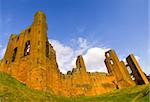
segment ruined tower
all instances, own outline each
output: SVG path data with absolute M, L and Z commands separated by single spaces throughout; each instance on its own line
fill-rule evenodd
M 132 80 L 128 71 L 125 66 L 124 62 L 119 60 L 119 59 L 116 54 L 114 50 L 110 50 L 106 52 L 105 55 L 106 58 L 105 61 L 104 61 L 108 70 L 108 73 L 111 75 L 115 76 L 116 80 L 114 83 L 119 86 L 117 87 L 120 88 L 121 88 L 129 86 L 135 85 L 134 81 Z
M 133 54 L 131 54 L 126 58 L 128 65 L 127 66 L 132 70 L 132 74 L 135 79 L 134 79 L 137 85 L 138 84 L 139 85 L 144 84 L 148 84 L 149 82 L 147 78 L 143 72 L 140 66 L 136 60 Z
M 0 71 L 1 70 L 10 74 L 23 82 L 27 84 L 31 87 L 33 87 L 37 89 L 45 90 L 49 89 L 46 87 L 53 85 L 48 83 L 56 83 L 60 81 L 55 82 L 55 81 L 52 80 L 58 80 L 59 75 L 59 71 L 58 66 L 56 60 L 56 52 L 48 41 L 47 32 L 48 26 L 47 28 L 46 18 L 45 14 L 41 11 L 38 11 L 34 16 L 34 20 L 32 24 L 26 29 L 22 31 L 21 31 L 19 35 L 13 34 L 11 36 L 9 40 L 9 41 L 5 55 L 2 61 L 1 67 Z M 51 77 L 47 77 L 52 73 Z M 56 86 L 60 84 L 56 84 L 52 86 Z
M 83 57 L 81 56 L 83 55 L 79 55 L 77 58 L 76 63 L 76 70 L 75 68 L 76 72 L 75 70 L 73 74 L 76 76 L 76 77 L 73 78 L 77 78 L 76 80 L 77 82 L 75 83 L 89 84 L 90 82 L 88 74 L 86 70 L 86 68 Z M 78 76 L 78 78 L 77 77 Z
M 85 64 L 83 59 L 82 55 L 79 55 L 77 58 L 76 62 L 76 66 L 78 69 L 79 70 L 84 73 L 85 72 L 86 72 Z
M 21 31 L 20 34 L 11 34 L 6 51 L 4 57 L 0 63 L 0 70 L 9 74 L 18 80 L 22 82 L 28 86 L 36 89 L 48 92 L 61 96 L 84 96 L 100 95 L 98 94 L 109 92 L 117 88 L 121 88 L 125 87 L 134 86 L 136 81 L 137 84 L 143 84 L 143 83 L 147 84 L 147 81 L 144 76 L 142 71 L 138 64 L 132 55 L 127 58 L 128 66 L 130 66 L 133 72 L 134 77 L 136 78 L 135 83 L 131 78 L 129 73 L 123 61 L 119 61 L 119 59 L 116 54 L 114 50 L 110 50 L 105 53 L 105 63 L 109 73 L 101 72 L 87 72 L 83 57 L 80 54 L 77 58 L 76 63 L 76 68 L 73 68 L 72 71 L 68 71 L 66 75 L 60 72 L 56 59 L 56 52 L 53 47 L 48 40 L 47 33 L 48 27 L 46 21 L 46 15 L 42 11 L 38 11 L 34 16 L 33 23 L 26 29 Z

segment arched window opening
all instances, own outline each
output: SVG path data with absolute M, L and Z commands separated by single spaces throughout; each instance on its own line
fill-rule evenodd
M 79 61 L 79 66 L 81 69 L 81 64 L 79 59 L 78 63 Z
M 24 54 L 24 56 L 26 56 L 30 54 L 30 41 L 27 41 L 25 45 Z
M 110 62 L 113 66 L 114 63 L 112 59 L 110 59 Z
M 135 81 L 135 79 L 134 75 L 131 75 L 131 79 Z
M 110 57 L 110 53 L 108 51 L 106 54 L 107 57 Z
M 17 47 L 16 47 L 13 52 L 12 61 L 13 63 L 15 60 L 17 51 Z
M 28 29 L 28 33 L 32 32 L 31 31 L 31 29 Z
M 18 35 L 17 40 L 19 40 L 19 36 Z

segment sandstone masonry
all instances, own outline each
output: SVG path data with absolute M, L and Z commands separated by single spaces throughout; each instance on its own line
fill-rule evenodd
M 40 90 L 53 93 L 57 95 L 64 96 L 91 96 L 109 92 L 113 90 L 136 85 L 141 84 L 147 84 L 149 83 L 138 63 L 132 54 L 127 57 L 127 65 L 125 65 L 123 61 L 120 61 L 116 54 L 114 50 L 110 50 L 105 53 L 105 63 L 108 70 L 108 73 L 99 72 L 95 72 L 91 73 L 86 71 L 86 66 L 83 59 L 82 55 L 78 55 L 76 63 L 76 68 L 73 68 L 72 71 L 68 71 L 67 74 L 62 74 L 59 69 L 56 59 L 56 52 L 53 47 L 48 41 L 47 33 L 48 27 L 46 21 L 46 15 L 42 11 L 38 11 L 34 16 L 34 20 L 32 24 L 25 30 L 21 31 L 19 35 L 13 34 L 10 37 L 5 55 L 0 64 L 0 71 L 6 72 L 14 77 L 18 80 L 24 83 L 30 87 Z M 130 74 L 129 70 L 130 68 Z

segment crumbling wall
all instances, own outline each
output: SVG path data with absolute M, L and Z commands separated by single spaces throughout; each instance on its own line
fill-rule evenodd
M 138 84 L 139 85 L 144 84 L 148 84 L 149 82 L 147 78 L 143 72 L 140 66 L 136 60 L 133 54 L 130 54 L 126 59 L 129 67 L 131 68 L 132 72 L 133 75 L 135 79 L 134 79 L 137 85 Z
M 128 72 L 126 67 L 123 61 L 120 61 L 116 54 L 114 50 L 110 50 L 106 52 L 105 55 L 106 58 L 105 61 L 104 61 L 108 70 L 109 75 L 113 75 L 114 76 L 116 80 L 114 82 L 117 86 L 118 84 L 118 88 L 121 88 L 130 86 L 134 86 L 135 84 L 133 80 L 131 78 L 129 72 Z
M 82 55 L 78 55 L 76 62 L 76 68 L 74 68 L 66 74 L 62 74 L 59 69 L 58 66 L 56 56 L 56 52 L 53 47 L 48 41 L 47 32 L 48 27 L 47 26 L 46 20 L 46 16 L 42 11 L 38 11 L 34 16 L 34 20 L 32 24 L 26 29 L 21 31 L 19 35 L 13 34 L 10 37 L 6 51 L 6 52 L 3 59 L 0 65 L 0 71 L 2 71 L 10 74 L 17 79 L 22 82 L 26 84 L 30 87 L 40 90 L 53 93 L 57 95 L 64 96 L 89 96 L 96 95 L 108 92 L 119 88 L 131 86 L 135 85 L 134 81 L 131 79 L 130 75 L 127 70 L 125 65 L 122 61 L 120 62 L 116 54 L 113 50 L 106 52 L 105 57 L 106 55 L 105 63 L 108 70 L 108 73 L 97 72 L 91 73 L 86 71 L 86 67 Z

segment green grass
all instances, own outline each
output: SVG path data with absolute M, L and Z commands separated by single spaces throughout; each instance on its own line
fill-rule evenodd
M 150 96 L 150 85 L 142 85 L 128 88 L 124 89 L 116 90 L 109 93 L 104 94 L 102 95 L 86 97 L 69 97 L 71 98 L 64 97 L 60 97 L 50 94 L 52 93 L 47 93 L 33 89 L 30 88 L 25 85 L 26 84 L 21 83 L 15 79 L 10 76 L 10 75 L 0 72 L 0 102 L 150 102 L 149 98 Z

